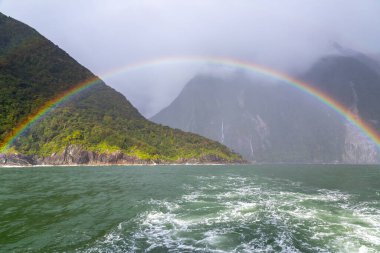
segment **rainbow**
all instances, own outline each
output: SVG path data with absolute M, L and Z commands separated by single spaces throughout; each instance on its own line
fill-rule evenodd
M 118 74 L 122 74 L 150 67 L 166 65 L 191 64 L 209 64 L 225 66 L 235 68 L 243 69 L 284 82 L 289 85 L 301 91 L 310 95 L 329 107 L 342 116 L 350 123 L 357 127 L 357 129 L 370 139 L 380 149 L 380 135 L 368 124 L 340 103 L 325 93 L 310 85 L 278 71 L 247 61 L 236 59 L 217 57 L 189 56 L 184 57 L 172 57 L 155 59 L 136 63 L 112 70 L 101 76 L 104 78 L 112 77 Z M 15 128 L 0 144 L 0 152 L 4 152 L 9 149 L 17 138 L 21 135 L 32 125 L 53 109 L 72 97 L 77 94 L 100 82 L 100 78 L 96 77 L 80 83 L 71 89 L 61 94 L 54 99 L 43 105 L 38 111 L 31 115 Z

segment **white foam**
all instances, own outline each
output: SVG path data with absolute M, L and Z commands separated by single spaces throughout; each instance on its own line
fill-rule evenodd
M 269 182 L 258 182 L 253 178 L 238 177 L 234 175 L 226 176 L 198 176 L 200 188 L 195 185 L 183 185 L 187 192 L 178 199 L 172 200 L 151 200 L 146 203 L 150 209 L 125 225 L 135 224 L 136 229 L 127 235 L 123 230 L 124 224 L 119 224 L 116 229 L 105 236 L 99 245 L 112 245 L 113 249 L 125 249 L 130 252 L 140 248 L 136 247 L 142 240 L 149 245 L 147 252 L 161 246 L 173 252 L 190 251 L 215 252 L 269 252 L 273 251 L 288 252 L 300 252 L 292 242 L 298 233 L 309 234 L 312 241 L 322 241 L 324 246 L 312 246 L 305 243 L 302 247 L 314 252 L 375 252 L 374 248 L 380 251 L 380 211 L 375 208 L 370 208 L 370 203 L 363 203 L 359 206 L 351 204 L 353 196 L 343 192 L 331 190 L 311 190 L 306 193 L 282 190 L 278 181 L 273 187 Z M 233 233 L 240 240 L 228 250 L 223 247 Z M 276 229 L 271 235 L 265 232 L 268 225 Z M 273 243 L 268 245 L 268 237 L 272 237 Z M 247 229 L 252 238 L 247 240 Z

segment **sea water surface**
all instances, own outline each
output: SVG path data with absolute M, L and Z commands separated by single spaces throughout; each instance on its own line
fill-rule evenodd
M 0 168 L 0 252 L 6 252 L 380 252 L 380 166 L 306 165 L 247 165 L 243 166 L 146 166 Z

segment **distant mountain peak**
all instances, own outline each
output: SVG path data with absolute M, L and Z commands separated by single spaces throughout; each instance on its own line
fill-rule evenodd
M 341 44 L 335 41 L 331 42 L 331 48 L 338 54 L 345 56 L 354 56 L 352 57 L 358 56 L 365 55 L 360 52 L 347 47 L 342 46 Z

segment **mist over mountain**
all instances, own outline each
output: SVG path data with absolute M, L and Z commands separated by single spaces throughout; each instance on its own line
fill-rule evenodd
M 372 124 L 377 129 L 379 129 L 380 109 L 379 105 L 380 87 L 380 66 L 377 62 L 362 54 L 344 54 L 340 55 L 335 55 L 322 58 L 314 64 L 312 68 L 304 75 L 303 79 L 307 82 L 316 86 L 330 95 L 344 105 L 350 108 L 368 122 Z
M 156 122 L 199 134 L 221 142 L 240 153 L 247 159 L 260 162 L 331 163 L 339 162 L 350 163 L 373 163 L 378 161 L 378 155 L 375 145 L 370 142 L 356 129 L 330 108 L 315 99 L 296 89 L 280 82 L 276 84 L 266 84 L 265 79 L 255 79 L 246 77 L 240 73 L 229 77 L 219 78 L 214 75 L 202 75 L 194 77 L 185 87 L 177 98 L 167 107 L 151 119 Z M 378 99 L 380 94 L 380 76 L 377 72 L 376 62 L 363 54 L 340 48 L 336 54 L 323 57 L 319 60 L 304 74 L 300 78 L 321 89 L 349 108 L 378 129 L 378 124 L 380 103 Z
M 368 67 L 373 71 L 378 72 L 376 73 L 380 74 L 380 61 L 379 63 L 380 58 L 378 54 L 371 55 L 367 55 L 359 51 L 354 50 L 349 48 L 346 48 L 342 46 L 336 42 L 332 43 L 332 49 L 334 49 L 333 55 L 330 55 L 331 58 L 334 54 L 337 57 L 345 57 L 355 59 L 355 60 L 360 62 Z M 318 60 L 317 63 L 314 63 L 315 66 L 318 62 Z M 322 59 L 318 59 L 319 61 Z
M 0 4 L 0 11 L 32 26 L 67 52 L 80 63 L 102 78 L 106 83 L 121 93 L 146 117 L 151 117 L 173 101 L 187 82 L 204 68 L 208 67 L 210 63 L 188 64 L 185 59 L 192 56 L 221 57 L 246 61 L 295 75 L 300 75 L 309 69 L 311 65 L 323 55 L 333 53 L 337 50 L 332 45 L 335 41 L 344 47 L 352 48 L 370 55 L 380 54 L 380 34 L 380 1 L 376 0 L 313 0 L 309 1 L 299 0 L 264 1 L 260 0 L 209 0 L 182 1 L 178 0 L 137 0 L 125 1 L 119 0 L 97 1 L 80 0 L 68 1 L 24 0 L 26 1 L 2 0 Z M 133 71 L 129 71 L 108 75 L 113 71 L 133 64 L 170 57 L 184 57 L 186 62 L 172 64 L 157 64 Z

